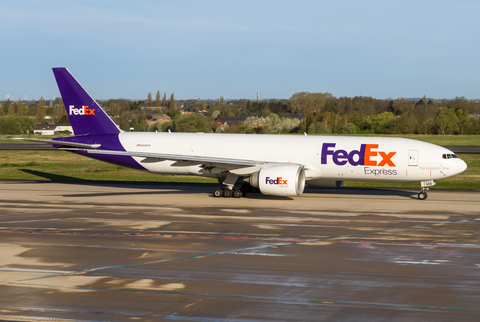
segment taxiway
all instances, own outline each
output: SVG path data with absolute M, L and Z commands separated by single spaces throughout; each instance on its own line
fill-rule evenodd
M 477 191 L 445 191 L 432 189 L 426 201 L 416 199 L 418 191 L 401 189 L 309 189 L 301 197 L 285 198 L 252 195 L 239 199 L 213 198 L 213 186 L 205 184 L 123 183 L 0 181 L 0 321 L 38 321 L 49 319 L 60 321 L 238 321 L 478 321 L 480 317 L 480 195 Z

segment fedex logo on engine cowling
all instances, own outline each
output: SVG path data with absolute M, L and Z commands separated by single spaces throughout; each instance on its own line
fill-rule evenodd
M 75 108 L 75 106 L 74 105 L 70 105 L 69 108 L 69 115 L 95 115 L 95 109 L 92 109 L 88 106 L 83 105 L 81 108 Z
M 356 150 L 348 151 L 340 149 L 334 149 L 336 145 L 335 143 L 324 143 L 322 147 L 321 158 L 321 164 L 327 164 L 327 159 L 330 155 L 335 165 L 344 165 L 348 163 L 353 166 L 357 166 L 361 165 L 366 166 L 384 166 L 397 167 L 391 159 L 398 152 L 386 152 L 377 150 L 379 146 L 378 144 L 361 144 L 360 149 Z
M 287 185 L 287 181 L 289 180 L 285 180 L 281 177 L 278 177 L 274 179 L 269 177 L 266 177 L 266 184 L 281 185 Z

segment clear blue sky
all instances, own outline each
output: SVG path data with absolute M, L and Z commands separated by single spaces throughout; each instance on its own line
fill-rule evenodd
M 457 96 L 480 99 L 480 20 L 480 1 L 409 1 L 343 1 L 286 1 L 280 0 L 204 1 L 42 0 L 2 1 L 0 25 L 1 52 L 0 69 L 0 100 L 8 94 L 14 99 L 59 96 L 51 67 L 67 67 L 95 99 L 121 98 L 144 99 L 149 92 L 174 93 L 176 99 L 239 98 L 255 99 L 257 89 L 263 98 L 288 98 L 297 91 L 328 92 L 337 97 L 362 95 L 380 98 L 416 97 L 453 98 Z

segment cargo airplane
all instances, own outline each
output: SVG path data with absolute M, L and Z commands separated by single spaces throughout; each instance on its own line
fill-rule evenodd
M 242 197 L 253 188 L 266 195 L 283 196 L 300 196 L 304 191 L 305 185 L 325 187 L 339 187 L 346 181 L 399 182 L 420 182 L 422 187 L 417 197 L 422 200 L 427 198 L 426 190 L 438 180 L 453 176 L 466 170 L 467 165 L 450 150 L 436 145 L 415 140 L 398 138 L 327 136 L 221 134 L 209 133 L 177 133 L 125 132 L 120 129 L 66 68 L 52 68 L 75 135 L 51 140 L 30 139 L 26 140 L 48 143 L 61 150 L 66 150 L 95 159 L 126 167 L 160 174 L 179 175 L 190 175 L 219 178 L 223 180 L 223 186 L 212 193 L 216 197 Z M 240 179 L 246 182 L 240 189 L 233 188 Z

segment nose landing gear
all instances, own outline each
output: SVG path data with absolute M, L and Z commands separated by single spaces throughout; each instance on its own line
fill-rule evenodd
M 421 184 L 422 190 L 418 195 L 418 199 L 421 200 L 425 200 L 428 196 L 428 195 L 426 191 L 430 190 L 427 188 L 436 184 L 436 182 L 435 180 L 432 180 L 428 181 L 422 181 Z
M 427 188 L 422 188 L 422 190 L 419 194 L 418 192 L 418 199 L 421 200 L 425 200 L 428 196 L 427 192 L 425 191 L 429 189 Z

